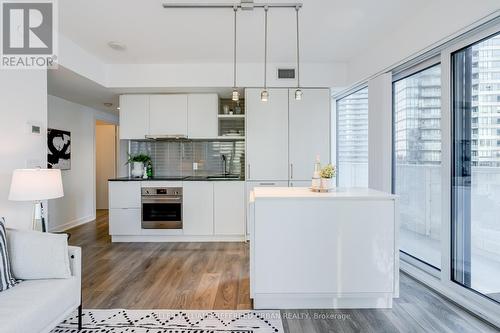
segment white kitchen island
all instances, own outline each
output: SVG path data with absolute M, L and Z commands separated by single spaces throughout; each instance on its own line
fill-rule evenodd
M 250 273 L 251 295 L 256 309 L 272 308 L 285 309 L 332 308 L 390 308 L 394 297 L 399 295 L 398 203 L 397 196 L 369 189 L 353 188 L 340 188 L 330 193 L 315 193 L 306 188 L 283 187 L 279 188 L 259 187 L 253 190 L 249 198 L 250 237 Z

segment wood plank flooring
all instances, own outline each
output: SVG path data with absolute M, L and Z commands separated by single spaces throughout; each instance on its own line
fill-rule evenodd
M 68 230 L 71 234 L 70 244 L 83 247 L 83 273 L 82 288 L 84 308 L 172 309 L 252 309 L 249 293 L 249 253 L 248 244 L 242 243 L 111 243 L 108 234 L 108 211 L 98 211 L 96 221 Z M 284 330 L 289 333 L 358 332 L 498 332 L 495 328 L 477 318 L 406 275 L 401 273 L 400 299 L 395 300 L 393 309 L 337 310 L 282 310 Z

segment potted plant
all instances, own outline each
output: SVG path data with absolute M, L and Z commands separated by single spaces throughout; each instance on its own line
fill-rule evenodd
M 143 154 L 133 155 L 128 154 L 129 157 L 127 163 L 132 165 L 131 175 L 134 177 L 141 177 L 143 176 L 145 163 L 150 162 L 151 158 L 147 155 Z
M 320 172 L 321 182 L 321 189 L 325 189 L 326 190 L 330 189 L 334 187 L 333 179 L 336 175 L 336 171 L 335 166 L 331 165 L 333 164 L 329 164 L 322 168 Z

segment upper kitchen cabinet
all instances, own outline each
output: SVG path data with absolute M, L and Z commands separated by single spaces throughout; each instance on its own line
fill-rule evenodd
M 119 100 L 120 108 L 120 139 L 144 139 L 148 132 L 149 97 L 148 95 L 121 95 Z
M 188 123 L 188 130 L 187 134 L 189 138 L 199 139 L 208 138 L 215 138 L 218 134 L 218 128 L 217 117 L 219 105 L 219 99 L 217 94 L 188 94 Z
M 312 176 L 315 159 L 318 154 L 323 164 L 330 162 L 330 100 L 331 98 L 329 89 L 304 89 L 302 100 L 295 100 L 295 89 L 289 89 L 289 151 L 290 173 L 290 180 L 310 180 Z
M 163 135 L 178 136 L 187 136 L 188 132 L 188 96 L 183 94 L 172 94 L 170 95 L 150 95 L 149 106 L 149 136 L 159 136 Z
M 260 98 L 261 89 L 245 89 L 246 117 L 246 138 L 247 180 L 256 180 L 260 181 L 271 180 L 288 180 L 288 89 L 269 89 L 269 100 L 263 103 Z

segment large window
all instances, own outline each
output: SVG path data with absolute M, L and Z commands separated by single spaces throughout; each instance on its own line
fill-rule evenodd
M 337 138 L 337 149 L 338 185 L 342 187 L 368 187 L 368 88 L 364 88 L 345 97 L 337 101 L 336 109 L 337 115 L 337 124 L 336 128 Z
M 500 35 L 496 35 L 460 50 L 452 54 L 452 90 L 453 94 L 452 105 L 453 126 L 452 209 L 452 280 L 500 302 Z
M 438 64 L 396 81 L 393 85 L 393 101 L 394 113 L 393 117 L 394 171 L 393 182 L 394 192 L 400 196 L 400 247 L 401 251 L 414 258 L 437 269 L 441 268 L 441 162 L 441 68 Z

